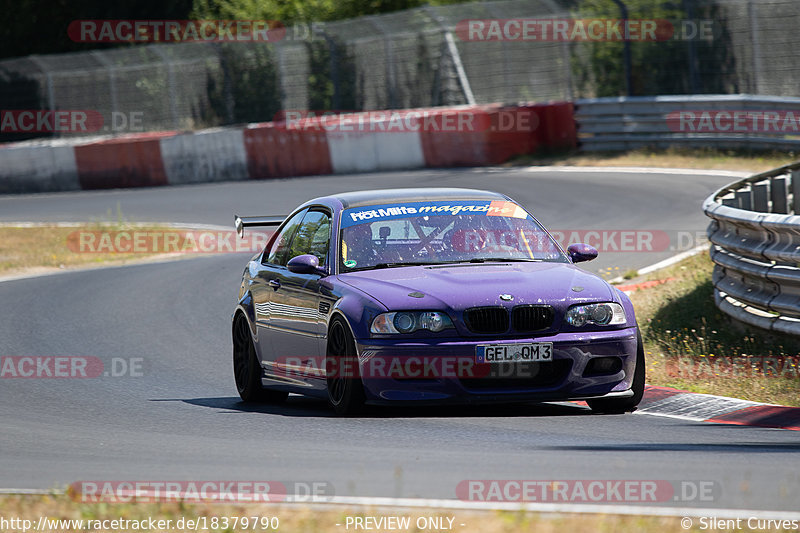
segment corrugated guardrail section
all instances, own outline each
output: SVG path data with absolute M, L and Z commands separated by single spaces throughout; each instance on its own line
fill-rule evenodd
M 745 95 L 702 95 L 694 96 L 619 97 L 575 100 L 575 115 L 581 149 L 586 151 L 625 150 L 647 147 L 665 148 L 675 146 L 769 149 L 782 149 L 800 147 L 800 98 Z
M 800 161 L 792 164 L 749 177 L 729 185 L 712 194 L 703 204 L 704 213 L 712 219 L 707 231 L 711 244 L 711 258 L 715 264 L 713 277 L 716 304 L 719 309 L 739 320 L 766 329 L 800 336 L 800 226 Z

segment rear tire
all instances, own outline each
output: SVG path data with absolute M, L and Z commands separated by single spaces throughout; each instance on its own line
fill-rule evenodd
M 326 355 L 326 364 L 328 400 L 338 415 L 345 416 L 353 416 L 362 410 L 365 400 L 365 395 L 360 375 L 354 340 L 347 325 L 342 318 L 337 317 L 332 320 L 328 335 Z
M 235 323 L 233 331 L 233 361 L 234 377 L 239 395 L 242 400 L 249 403 L 279 403 L 285 401 L 288 396 L 286 392 L 264 389 L 261 383 L 262 370 L 256 355 L 247 319 L 240 314 Z
M 611 398 L 605 399 L 587 400 L 587 403 L 594 412 L 600 414 L 620 414 L 628 412 L 633 412 L 641 401 L 644 393 L 645 381 L 645 361 L 643 344 L 640 332 L 637 332 L 637 352 L 636 363 L 631 388 L 635 394 L 631 397 L 625 398 Z

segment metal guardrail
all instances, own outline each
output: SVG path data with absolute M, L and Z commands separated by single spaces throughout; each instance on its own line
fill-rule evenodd
M 707 231 L 711 244 L 711 257 L 714 264 L 713 280 L 716 305 L 723 312 L 743 322 L 765 329 L 800 336 L 800 215 L 800 161 L 740 180 L 719 190 L 706 199 L 703 205 L 704 213 L 712 219 Z
M 676 130 L 675 126 L 681 126 L 677 114 L 682 111 L 749 111 L 754 113 L 776 111 L 792 112 L 796 118 L 800 119 L 800 98 L 761 96 L 739 94 L 733 95 L 666 96 L 646 97 L 618 97 L 575 100 L 575 115 L 581 149 L 587 151 L 601 151 L 626 150 L 647 147 L 664 148 L 676 146 L 764 149 L 777 149 L 800 148 L 800 131 L 785 128 L 782 122 L 772 131 L 760 131 L 734 132 L 730 131 L 698 132 Z

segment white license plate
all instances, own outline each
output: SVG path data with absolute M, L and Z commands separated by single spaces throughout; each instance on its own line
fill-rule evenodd
M 476 348 L 476 363 L 483 364 L 518 363 L 529 362 L 551 362 L 553 359 L 553 343 L 520 343 L 518 344 L 504 344 L 478 345 Z

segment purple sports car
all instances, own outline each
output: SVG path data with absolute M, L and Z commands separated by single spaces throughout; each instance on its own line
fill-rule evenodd
M 363 404 L 469 403 L 585 400 L 595 412 L 618 413 L 634 410 L 643 396 L 645 364 L 641 338 L 630 299 L 602 279 L 573 265 L 596 257 L 597 251 L 589 245 L 572 244 L 565 253 L 533 216 L 507 196 L 480 190 L 428 188 L 352 192 L 311 199 L 286 217 L 235 217 L 237 230 L 242 236 L 247 226 L 278 226 L 264 250 L 250 260 L 243 273 L 237 307 L 232 317 L 233 365 L 237 390 L 244 401 L 284 401 L 290 392 L 326 398 L 339 414 L 355 414 Z

